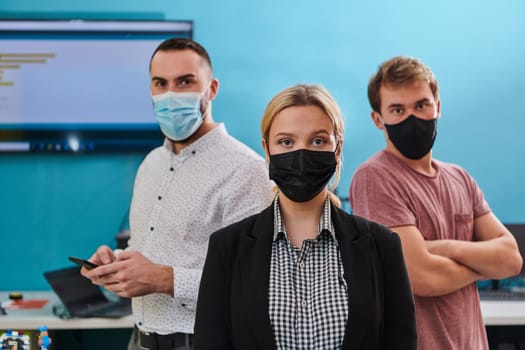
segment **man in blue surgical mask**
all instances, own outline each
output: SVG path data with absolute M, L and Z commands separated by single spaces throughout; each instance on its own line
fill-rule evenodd
M 205 49 L 195 41 L 184 39 L 168 39 L 155 50 L 150 63 L 150 89 L 155 117 L 165 137 L 164 144 L 147 155 L 137 172 L 130 213 L 130 225 L 131 235 L 128 249 L 117 254 L 104 245 L 89 259 L 100 266 L 91 270 L 82 269 L 82 275 L 123 297 L 131 297 L 135 326 L 128 349 L 191 349 L 197 294 L 210 233 L 257 212 L 269 205 L 273 199 L 272 184 L 263 158 L 228 134 L 223 124 L 214 122 L 212 114 L 212 102 L 219 91 L 219 82 L 213 75 L 210 58 Z
M 488 343 L 480 307 L 476 281 L 483 279 L 499 279 L 518 274 L 521 268 L 522 260 L 513 236 L 491 211 L 483 193 L 473 178 L 461 167 L 432 158 L 432 151 L 441 110 L 438 83 L 430 69 L 417 59 L 406 57 L 394 57 L 381 65 L 369 81 L 368 94 L 372 110 L 371 116 L 375 126 L 385 134 L 386 147 L 359 167 L 353 177 L 350 189 L 350 201 L 354 214 L 382 223 L 399 234 L 416 304 L 416 315 L 419 350 L 445 349 L 454 350 L 467 349 L 488 350 Z

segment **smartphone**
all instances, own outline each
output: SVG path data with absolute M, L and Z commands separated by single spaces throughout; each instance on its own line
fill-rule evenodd
M 92 269 L 97 267 L 98 265 L 95 264 L 85 259 L 78 258 L 70 256 L 69 255 L 69 260 L 88 269 Z

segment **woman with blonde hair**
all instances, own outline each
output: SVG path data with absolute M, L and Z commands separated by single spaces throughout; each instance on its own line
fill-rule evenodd
M 416 349 L 415 308 L 398 235 L 383 226 L 351 215 L 339 209 L 340 201 L 331 191 L 337 184 L 340 172 L 344 127 L 340 108 L 325 88 L 317 85 L 297 85 L 281 91 L 268 104 L 261 123 L 262 143 L 269 166 L 269 175 L 278 188 L 272 205 L 260 213 L 222 229 L 211 236 L 199 292 L 193 349 Z

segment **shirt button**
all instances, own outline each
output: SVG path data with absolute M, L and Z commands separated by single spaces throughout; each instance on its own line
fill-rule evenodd
M 158 196 L 158 200 L 161 200 L 162 198 L 162 196 Z
M 305 302 L 303 299 L 302 304 L 302 306 L 305 307 L 307 306 L 306 300 Z
M 154 227 L 150 227 L 150 231 L 154 231 Z
M 299 265 L 300 268 L 304 268 L 304 262 L 300 262 Z
M 170 167 L 170 171 L 174 171 L 174 168 L 172 167 Z

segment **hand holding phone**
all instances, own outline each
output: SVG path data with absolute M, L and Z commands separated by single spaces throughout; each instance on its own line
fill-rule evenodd
M 95 268 L 99 266 L 85 259 L 78 258 L 70 256 L 69 255 L 69 260 L 79 265 L 84 267 L 89 270 Z

